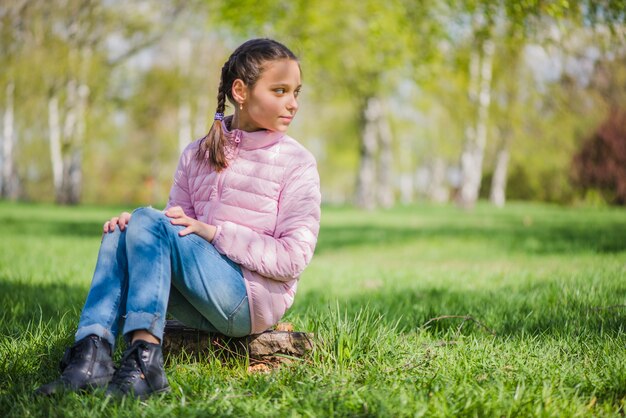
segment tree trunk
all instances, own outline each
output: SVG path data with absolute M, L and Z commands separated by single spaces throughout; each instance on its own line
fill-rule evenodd
M 293 331 L 291 324 L 278 324 L 275 330 L 269 330 L 262 333 L 239 338 L 233 338 L 188 327 L 176 320 L 167 320 L 165 329 L 166 337 L 163 341 L 163 351 L 166 357 L 170 355 L 178 355 L 183 351 L 188 355 L 202 359 L 211 353 L 226 357 L 233 356 L 247 356 L 251 364 L 262 364 L 276 367 L 283 363 L 288 364 L 296 357 L 303 357 L 309 354 L 314 348 L 314 334 L 310 333 Z
M 90 91 L 87 85 L 82 84 L 77 88 L 76 118 L 75 131 L 71 143 L 71 153 L 69 159 L 69 163 L 67 181 L 67 204 L 79 204 L 81 199 L 83 173 L 82 164 L 83 150 L 86 132 L 86 110 L 87 102 Z
M 75 118 L 73 132 L 68 132 L 67 136 L 69 157 L 68 172 L 67 178 L 65 182 L 67 186 L 66 194 L 67 198 L 65 203 L 74 205 L 80 203 L 82 191 L 83 169 L 83 150 L 86 137 L 86 125 L 88 100 L 90 93 L 90 89 L 87 83 L 87 66 L 92 54 L 92 50 L 90 46 L 86 45 L 76 50 L 78 51 L 79 67 L 78 81 L 68 83 L 68 86 L 74 87 L 73 100 L 67 104 L 74 109 L 67 113 L 73 114 Z
M 523 44 L 512 47 L 507 51 L 505 57 L 510 69 L 510 80 L 505 84 L 504 97 L 504 109 L 509 117 L 503 119 L 498 127 L 500 138 L 491 185 L 490 196 L 491 203 L 498 207 L 503 207 L 506 202 L 506 187 L 511 144 L 514 139 L 513 118 L 517 106 L 519 106 L 518 83 L 519 71 L 521 59 L 521 52 L 523 49 Z M 514 38 L 513 34 L 516 29 L 512 23 L 509 29 L 509 37 Z
M 72 145 L 72 140 L 77 130 L 77 124 L 79 119 L 77 102 L 78 102 L 77 82 L 72 79 L 67 82 L 66 88 L 67 92 L 65 117 L 63 127 L 61 142 L 62 173 L 61 186 L 59 193 L 56 197 L 57 203 L 64 204 L 71 204 L 77 202 L 73 202 L 73 191 L 72 176 L 76 177 L 76 170 L 81 168 L 75 166 L 76 160 L 80 155 L 76 156 L 76 151 Z
M 56 202 L 60 204 L 79 204 L 82 188 L 82 154 L 85 132 L 86 105 L 90 89 L 85 85 L 80 85 L 74 80 L 69 80 L 66 86 L 67 94 L 65 105 L 65 115 L 63 122 L 59 111 L 59 101 L 58 94 L 54 92 L 48 102 L 49 120 L 50 149 Z
M 378 196 L 378 201 L 381 206 L 385 208 L 389 208 L 393 206 L 395 202 L 394 196 L 393 183 L 394 176 L 393 173 L 393 154 L 392 143 L 393 137 L 389 123 L 381 105 L 381 111 L 379 115 L 378 128 L 380 139 L 380 156 L 379 173 Z
M 459 199 L 460 206 L 467 206 L 471 198 L 471 193 L 475 175 L 475 165 L 474 160 L 476 139 L 475 120 L 473 113 L 465 130 L 465 141 L 461 157 L 461 181 Z M 471 108 L 475 109 L 478 99 L 479 80 L 480 74 L 479 70 L 480 64 L 480 54 L 477 48 L 471 50 L 469 66 L 469 76 L 468 97 Z
M 366 209 L 373 209 L 376 205 L 376 198 L 375 194 L 376 186 L 376 166 L 375 162 L 377 147 L 377 119 L 380 112 L 380 106 L 378 100 L 371 96 L 367 101 L 362 113 L 363 119 L 363 130 L 360 148 L 360 164 L 359 168 L 356 194 L 357 198 L 357 206 Z
M 55 197 L 57 201 L 61 194 L 63 178 L 63 163 L 61 147 L 61 124 L 59 112 L 58 95 L 54 91 L 48 101 L 48 120 L 49 130 L 50 152 Z
M 496 162 L 491 184 L 490 197 L 491 203 L 498 207 L 504 207 L 505 203 L 505 197 L 508 165 L 509 159 L 509 137 L 503 137 L 501 144 L 496 156 Z M 504 135 L 510 135 L 509 133 L 505 132 Z
M 470 69 L 470 103 L 476 103 L 477 109 L 474 126 L 467 129 L 466 141 L 461 159 L 462 173 L 462 182 L 460 194 L 460 202 L 463 207 L 470 208 L 474 206 L 478 198 L 482 177 L 482 168 L 486 144 L 489 108 L 491 97 L 491 83 L 493 56 L 495 51 L 495 46 L 492 40 L 488 39 L 483 41 L 478 54 L 472 54 Z M 477 98 L 475 89 L 478 85 Z M 478 59 L 481 64 L 476 64 Z M 480 71 L 475 71 L 477 66 Z
M 402 204 L 409 204 L 413 202 L 413 198 L 415 187 L 413 179 L 413 175 L 410 173 L 403 173 L 399 175 L 399 186 L 400 200 Z
M 445 185 L 446 175 L 446 164 L 444 160 L 440 158 L 437 158 L 433 160 L 431 168 L 430 183 L 428 189 L 428 196 L 431 201 L 438 203 L 444 203 L 448 201 L 449 197 L 449 193 L 448 189 Z
M 15 133 L 14 126 L 14 85 L 11 81 L 7 86 L 6 90 L 4 115 L 3 119 L 2 152 L 2 168 L 0 188 L 2 197 L 13 200 L 17 199 L 19 193 L 17 180 L 15 171 L 14 158 Z

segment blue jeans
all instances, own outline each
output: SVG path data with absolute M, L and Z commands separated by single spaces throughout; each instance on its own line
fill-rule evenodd
M 171 224 L 170 219 L 160 211 L 150 208 L 139 208 L 134 211 L 125 231 L 120 231 L 118 226 L 113 233 L 104 233 L 91 286 L 79 323 L 75 337 L 77 341 L 91 334 L 99 335 L 113 345 L 123 321 L 122 334 L 128 337 L 135 330 L 146 330 L 162 341 L 166 311 L 188 326 L 235 337 L 248 335 L 252 329 L 246 288 L 240 266 L 221 254 L 207 241 L 195 234 L 180 237 L 177 233 L 185 227 Z

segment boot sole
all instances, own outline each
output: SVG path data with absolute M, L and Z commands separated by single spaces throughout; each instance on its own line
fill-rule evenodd
M 106 387 L 111 380 L 113 375 L 96 379 L 95 379 L 80 386 L 75 386 L 69 385 L 64 382 L 60 381 L 47 392 L 40 390 L 49 385 L 44 385 L 35 390 L 34 395 L 39 396 L 48 397 L 61 395 L 69 393 L 88 393 Z
M 154 395 L 162 395 L 170 392 L 172 387 L 168 386 L 167 387 L 151 392 L 143 394 L 139 394 L 139 395 L 132 391 L 127 393 L 115 392 L 111 392 L 107 391 L 106 396 L 115 398 L 120 399 L 128 396 L 131 397 L 135 397 L 135 398 L 143 401 Z

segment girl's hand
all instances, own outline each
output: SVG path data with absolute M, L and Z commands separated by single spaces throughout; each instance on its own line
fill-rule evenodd
M 215 226 L 207 224 L 196 219 L 186 216 L 182 208 L 178 206 L 168 209 L 165 213 L 165 215 L 172 218 L 171 223 L 175 225 L 181 225 L 187 227 L 179 232 L 179 236 L 185 236 L 191 233 L 195 233 L 209 242 L 213 240 L 217 229 Z
M 116 224 L 119 226 L 120 231 L 124 231 L 131 217 L 131 214 L 127 212 L 123 212 L 120 216 L 111 218 L 112 219 L 104 223 L 103 228 L 104 233 L 114 232 Z

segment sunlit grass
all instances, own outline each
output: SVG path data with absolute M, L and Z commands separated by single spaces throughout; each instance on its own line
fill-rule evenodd
M 332 416 L 612 416 L 622 414 L 626 390 L 626 211 L 615 209 L 576 209 L 534 204 L 513 204 L 501 211 L 482 204 L 470 213 L 446 206 L 419 206 L 367 213 L 348 208 L 324 208 L 322 227 L 316 257 L 301 279 L 296 302 L 285 318 L 299 329 L 316 333 L 316 349 L 309 357 L 268 374 L 248 374 L 245 360 L 224 361 L 212 356 L 200 362 L 184 356 L 171 359 L 167 367 L 173 393 L 142 403 L 130 399 L 114 403 L 99 394 L 66 396 L 52 400 L 32 398 L 32 389 L 57 376 L 57 364 L 66 345 L 70 344 L 95 264 L 102 222 L 120 208 L 68 208 L 0 203 L 0 416 Z

